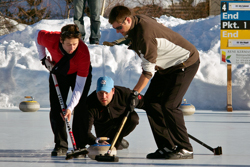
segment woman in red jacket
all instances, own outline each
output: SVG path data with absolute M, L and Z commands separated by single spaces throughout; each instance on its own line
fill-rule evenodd
M 43 65 L 50 70 L 51 66 L 54 66 L 51 72 L 55 74 L 57 78 L 60 90 L 65 104 L 68 96 L 69 88 L 71 88 L 72 92 L 72 96 L 70 101 L 65 112 L 65 116 L 70 120 L 72 111 L 74 110 L 73 127 L 73 131 L 77 147 L 78 148 L 84 148 L 86 144 L 84 138 L 88 135 L 85 135 L 83 129 L 78 127 L 86 127 L 82 125 L 83 121 L 80 119 L 84 117 L 85 111 L 86 98 L 88 94 L 90 88 L 92 75 L 91 74 L 92 68 L 90 62 L 90 56 L 89 51 L 87 47 L 82 40 L 80 40 L 81 35 L 77 26 L 73 24 L 70 24 L 62 27 L 61 32 L 54 32 L 42 30 L 37 31 L 37 40 L 36 42 L 40 60 L 41 60 Z M 50 75 L 49 81 L 50 103 L 51 108 L 50 115 L 50 120 L 52 129 L 54 136 L 55 147 L 50 156 L 55 156 L 66 155 L 68 148 L 67 136 L 65 123 L 61 116 L 61 109 L 60 105 L 51 74 Z M 45 47 L 49 51 L 50 57 L 46 56 Z

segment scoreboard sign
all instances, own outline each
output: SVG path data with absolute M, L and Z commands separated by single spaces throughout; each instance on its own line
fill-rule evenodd
M 250 64 L 250 1 L 221 1 L 221 31 L 220 35 L 221 41 L 221 63 L 224 64 Z

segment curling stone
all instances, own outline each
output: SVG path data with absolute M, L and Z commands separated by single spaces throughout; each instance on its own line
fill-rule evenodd
M 98 144 L 98 140 L 103 140 L 104 137 L 100 137 L 102 138 L 97 138 L 96 143 L 97 144 L 91 145 L 89 146 L 87 150 L 88 150 L 89 154 L 88 152 L 88 157 L 94 160 L 95 160 L 96 155 L 105 155 L 108 151 L 111 145 L 110 144 L 104 145 L 103 145 L 99 143 Z M 113 147 L 110 154 L 112 156 L 117 154 L 117 151 L 115 147 Z
M 25 96 L 25 98 L 30 99 L 32 100 L 22 101 L 19 105 L 19 109 L 24 112 L 34 112 L 40 109 L 40 104 L 36 101 L 33 100 L 35 99 L 31 96 Z
M 192 104 L 188 103 L 187 102 L 185 98 L 184 101 L 180 106 L 179 108 L 182 110 L 184 116 L 185 115 L 190 115 L 194 114 L 195 110 L 195 108 Z

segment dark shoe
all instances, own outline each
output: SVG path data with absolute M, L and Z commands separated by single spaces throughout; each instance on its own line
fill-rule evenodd
M 129 142 L 127 140 L 123 139 L 122 140 L 120 144 L 117 149 L 118 150 L 127 149 L 129 146 Z
M 55 149 L 51 152 L 51 156 L 66 156 L 67 150 L 68 149 L 62 148 L 53 148 Z
M 166 159 L 166 155 L 171 153 L 174 151 L 172 151 L 165 147 L 166 148 L 161 149 L 157 149 L 154 153 L 149 153 L 146 157 L 146 158 L 151 159 Z
M 166 159 L 193 159 L 193 152 L 191 151 L 189 151 L 185 149 L 180 149 L 182 150 L 172 152 L 172 153 L 166 155 Z
M 156 150 L 156 152 L 148 154 L 147 157 L 149 159 L 193 159 L 193 152 L 189 151 L 185 149 L 183 149 L 169 150 L 169 149 L 165 147 L 166 148 Z
M 123 139 L 122 140 L 120 144 L 123 148 L 123 149 L 127 149 L 129 146 L 129 142 L 127 140 Z
M 94 40 L 90 40 L 91 41 L 88 43 L 93 44 L 99 45 L 99 41 Z
M 99 42 L 92 42 L 89 44 L 94 44 L 99 45 Z
M 112 42 L 104 41 L 103 44 L 104 45 L 109 46 L 113 46 L 118 44 L 114 42 Z

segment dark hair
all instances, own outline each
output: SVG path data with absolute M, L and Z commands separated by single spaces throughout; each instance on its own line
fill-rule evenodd
M 80 34 L 79 29 L 77 25 L 73 24 L 68 24 L 61 28 L 61 40 L 63 41 L 67 38 L 71 39 L 72 38 L 76 38 L 80 39 L 81 37 L 81 32 Z
M 130 9 L 124 6 L 115 6 L 111 11 L 109 15 L 109 23 L 112 24 L 115 22 L 120 23 L 122 23 L 126 17 L 131 17 L 132 15 L 130 10 L 128 10 Z

